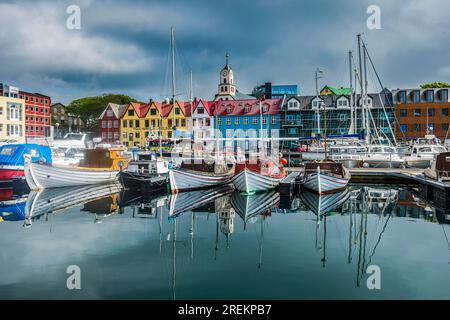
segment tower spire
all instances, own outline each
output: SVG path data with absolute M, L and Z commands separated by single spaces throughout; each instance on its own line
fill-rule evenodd
M 225 65 L 227 68 L 229 61 L 229 54 L 227 51 L 225 56 L 226 60 L 226 65 Z

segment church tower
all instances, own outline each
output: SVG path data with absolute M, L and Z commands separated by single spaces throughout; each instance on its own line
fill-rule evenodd
M 220 77 L 218 89 L 218 93 L 216 96 L 216 100 L 234 100 L 236 93 L 236 88 L 234 84 L 234 77 L 232 68 L 229 65 L 229 55 L 227 52 L 226 56 L 226 63 L 224 68 L 220 72 Z

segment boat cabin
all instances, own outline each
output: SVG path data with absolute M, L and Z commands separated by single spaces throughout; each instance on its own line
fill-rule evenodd
M 413 147 L 412 152 L 413 156 L 415 154 L 421 155 L 419 154 L 438 154 L 443 153 L 447 151 L 443 146 L 435 145 L 419 145 Z
M 96 149 L 89 149 L 85 151 L 85 155 L 84 159 L 80 163 L 80 167 L 101 169 L 116 170 L 120 170 L 128 168 L 129 157 L 127 155 L 125 148 L 112 148 L 106 149 L 98 148 Z
M 169 171 L 169 162 L 163 159 L 158 159 L 155 153 L 151 152 L 144 151 L 133 154 L 133 158 L 134 160 L 129 163 L 127 170 L 128 172 L 139 173 L 156 174 L 154 175 L 167 174 Z
M 436 172 L 438 179 L 442 178 L 446 179 L 450 179 L 450 152 L 445 152 L 447 153 L 442 153 L 437 156 L 436 161 Z

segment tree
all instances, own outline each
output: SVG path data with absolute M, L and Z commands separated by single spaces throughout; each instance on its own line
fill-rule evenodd
M 423 89 L 440 88 L 450 88 L 450 84 L 445 82 L 432 82 L 434 83 L 429 83 L 421 85 L 422 90 Z
M 86 124 L 87 129 L 92 129 L 96 128 L 98 124 L 97 122 L 98 118 L 109 103 L 124 104 L 128 104 L 131 102 L 140 102 L 135 99 L 129 96 L 121 94 L 104 94 L 100 96 L 90 97 L 86 97 L 75 100 L 70 103 L 67 108 L 68 112 L 80 117 L 82 121 Z

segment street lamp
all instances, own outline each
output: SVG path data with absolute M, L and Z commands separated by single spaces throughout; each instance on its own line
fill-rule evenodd
M 60 125 L 57 121 L 57 123 L 55 123 L 56 129 L 56 137 L 58 138 L 59 137 L 58 130 L 58 129 Z

